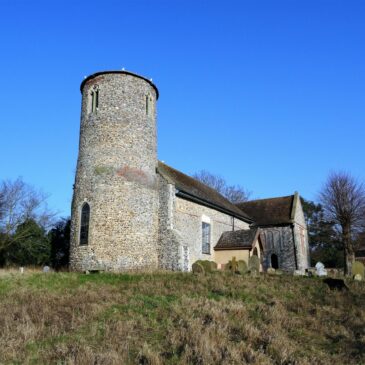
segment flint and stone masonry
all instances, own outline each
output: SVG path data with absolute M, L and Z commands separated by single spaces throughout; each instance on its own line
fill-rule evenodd
M 113 270 L 120 271 L 128 269 L 157 269 L 157 258 L 158 220 L 158 198 L 156 169 L 157 165 L 156 112 L 157 88 L 148 80 L 132 73 L 121 71 L 95 73 L 81 83 L 82 103 L 79 151 L 72 207 L 72 218 L 70 267 L 74 270 Z M 86 202 L 90 207 L 90 215 L 88 241 L 86 245 L 80 245 L 80 231 L 81 209 Z
M 256 222 L 240 208 L 234 205 L 214 190 L 157 160 L 156 114 L 157 88 L 150 80 L 127 71 L 106 71 L 96 73 L 86 78 L 81 84 L 82 102 L 79 150 L 72 205 L 70 267 L 74 271 L 102 271 L 151 270 L 161 269 L 189 271 L 193 262 L 199 259 L 217 261 L 214 248 L 225 232 L 255 229 Z M 273 257 L 277 257 L 277 265 L 284 270 L 291 271 L 307 267 L 309 256 L 306 226 L 298 195 L 293 201 L 298 202 L 291 208 L 287 204 L 287 211 L 297 212 L 289 224 L 260 227 L 259 231 L 264 252 L 259 252 L 262 267 L 266 269 L 273 265 Z M 249 257 L 258 245 L 258 240 L 249 244 L 239 241 L 227 249 L 250 250 L 245 256 Z M 230 259 L 234 251 L 228 251 L 223 256 Z M 268 219 L 275 218 L 276 213 L 272 213 Z

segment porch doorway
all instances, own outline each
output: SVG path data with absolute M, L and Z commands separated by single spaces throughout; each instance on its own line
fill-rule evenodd
M 278 269 L 279 268 L 278 257 L 276 254 L 272 254 L 271 257 L 271 267 L 275 269 Z

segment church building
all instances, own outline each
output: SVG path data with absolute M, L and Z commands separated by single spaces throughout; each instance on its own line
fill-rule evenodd
M 94 270 L 118 271 L 162 269 L 184 271 L 189 271 L 195 261 L 201 259 L 214 261 L 221 267 L 234 257 L 247 261 L 251 255 L 259 256 L 262 270 L 272 267 L 291 272 L 295 270 L 304 271 L 309 265 L 309 254 L 307 230 L 299 195 L 250 201 L 235 205 L 213 189 L 157 159 L 156 116 L 156 103 L 159 96 L 158 90 L 151 80 L 127 71 L 106 71 L 96 73 L 84 79 L 81 85 L 82 103 L 79 150 L 72 205 L 70 268 L 77 271 Z

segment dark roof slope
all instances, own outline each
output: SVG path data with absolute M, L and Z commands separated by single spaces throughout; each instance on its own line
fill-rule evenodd
M 249 222 L 253 222 L 249 215 L 244 212 L 235 205 L 225 198 L 215 190 L 195 179 L 159 161 L 158 166 L 158 172 L 169 182 L 174 184 L 179 191 L 177 195 L 188 199 L 190 198 L 194 198 L 193 200 L 197 201 L 204 205 L 223 211 Z
M 236 249 L 251 249 L 257 236 L 259 229 L 255 228 L 253 229 L 224 232 L 221 236 L 217 244 L 214 248 L 215 250 Z
M 292 217 L 291 217 L 294 200 L 294 195 L 281 197 L 265 199 L 255 200 L 245 202 L 237 204 L 237 206 L 251 216 L 257 225 L 265 225 L 284 224 L 288 224 L 292 222 Z

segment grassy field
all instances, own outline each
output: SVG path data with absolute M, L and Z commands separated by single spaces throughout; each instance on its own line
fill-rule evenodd
M 203 276 L 179 273 L 136 274 L 126 275 L 100 274 L 87 275 L 71 273 L 47 274 L 37 273 L 21 274 L 9 273 L 0 275 L 0 364 L 237 364 L 365 364 L 365 283 L 349 282 L 350 292 L 330 291 L 319 279 L 284 276 L 262 276 L 255 278 L 219 273 Z

